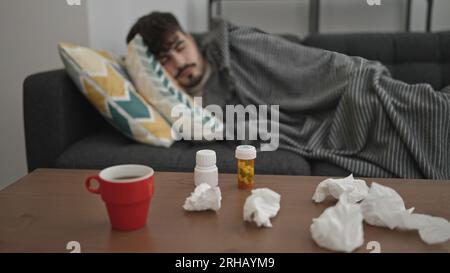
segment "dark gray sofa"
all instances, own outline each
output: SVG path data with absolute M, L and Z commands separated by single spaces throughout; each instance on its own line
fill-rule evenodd
M 189 172 L 193 170 L 195 163 L 195 151 L 205 148 L 214 149 L 218 155 L 218 165 L 220 172 L 234 173 L 235 169 L 234 148 L 237 144 L 228 141 L 205 144 L 196 144 L 184 142 L 175 143 L 171 148 L 162 148 L 136 143 L 121 135 L 102 118 L 77 89 L 63 69 L 34 74 L 26 78 L 24 82 L 23 103 L 28 171 L 38 168 L 69 168 L 100 169 L 114 164 L 135 163 L 151 165 L 156 171 L 176 171 Z M 438 90 L 450 84 L 450 32 L 440 32 L 438 33 L 399 33 L 377 34 L 334 34 L 311 36 L 303 40 L 303 44 L 380 61 L 389 68 L 394 78 L 410 83 L 428 83 Z M 307 159 L 288 151 L 279 150 L 274 152 L 259 153 L 255 167 L 257 173 L 266 174 L 342 176 L 349 174 L 349 171 L 328 163 Z

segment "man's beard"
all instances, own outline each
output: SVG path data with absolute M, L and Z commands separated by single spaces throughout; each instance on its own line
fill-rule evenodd
M 189 83 L 184 85 L 184 87 L 190 89 L 188 88 L 192 88 L 196 86 L 200 83 L 202 79 L 202 75 L 201 75 L 197 77 L 195 77 L 191 74 L 190 76 L 189 74 L 188 80 L 189 78 Z
M 183 87 L 188 89 L 191 88 L 195 87 L 197 85 L 201 82 L 203 74 L 196 77 L 195 76 L 191 74 L 187 78 L 189 82 L 187 83 L 183 83 L 179 82 Z M 175 79 L 178 79 L 180 75 L 184 72 L 184 70 L 189 68 L 191 67 L 195 67 L 198 65 L 194 63 L 191 64 L 188 64 L 179 69 L 175 77 Z

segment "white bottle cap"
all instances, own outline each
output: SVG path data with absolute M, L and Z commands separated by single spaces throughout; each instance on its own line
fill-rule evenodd
M 216 151 L 204 149 L 206 150 L 201 150 L 197 151 L 196 156 L 196 165 L 200 167 L 207 167 L 214 166 L 216 163 L 216 153 L 214 152 Z
M 256 149 L 254 146 L 248 145 L 240 145 L 238 146 L 237 146 L 235 151 L 235 155 L 237 159 L 246 160 L 252 160 L 256 158 Z

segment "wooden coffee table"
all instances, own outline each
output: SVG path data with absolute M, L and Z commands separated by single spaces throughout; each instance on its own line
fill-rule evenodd
M 236 174 L 220 174 L 219 181 L 222 192 L 222 209 L 217 212 L 186 212 L 182 208 L 185 198 L 194 190 L 193 173 L 179 173 L 157 172 L 155 178 L 155 194 L 151 204 L 148 223 L 145 228 L 132 232 L 120 232 L 111 230 L 107 213 L 101 198 L 86 191 L 84 187 L 84 178 L 98 171 L 92 170 L 38 169 L 18 181 L 0 192 L 0 252 L 71 252 L 65 248 L 69 241 L 80 242 L 81 252 L 326 252 L 327 250 L 318 247 L 311 238 L 309 229 L 313 218 L 318 217 L 326 208 L 336 203 L 330 200 L 322 204 L 314 204 L 311 199 L 316 186 L 324 177 L 256 175 L 256 187 L 267 187 L 281 194 L 281 209 L 277 217 L 272 219 L 273 228 L 258 228 L 252 223 L 244 222 L 242 213 L 244 202 L 251 192 L 237 189 Z M 414 206 L 417 213 L 423 213 L 450 219 L 450 181 L 407 180 L 399 179 L 365 179 L 369 183 L 375 181 L 395 189 L 404 198 L 407 208 Z M 381 252 L 450 252 L 450 242 L 430 246 L 421 241 L 416 231 L 401 232 L 364 225 L 365 244 L 356 252 L 371 252 L 365 248 L 370 241 L 378 241 L 381 247 Z

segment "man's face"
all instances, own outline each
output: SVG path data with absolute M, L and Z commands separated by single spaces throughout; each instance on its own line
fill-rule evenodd
M 189 88 L 196 85 L 200 82 L 205 71 L 205 62 L 197 47 L 197 46 L 193 38 L 190 34 L 185 34 L 181 31 L 177 31 L 168 37 L 167 43 L 169 46 L 169 50 L 160 53 L 158 57 L 160 62 L 171 76 L 176 79 L 181 86 L 185 88 Z

